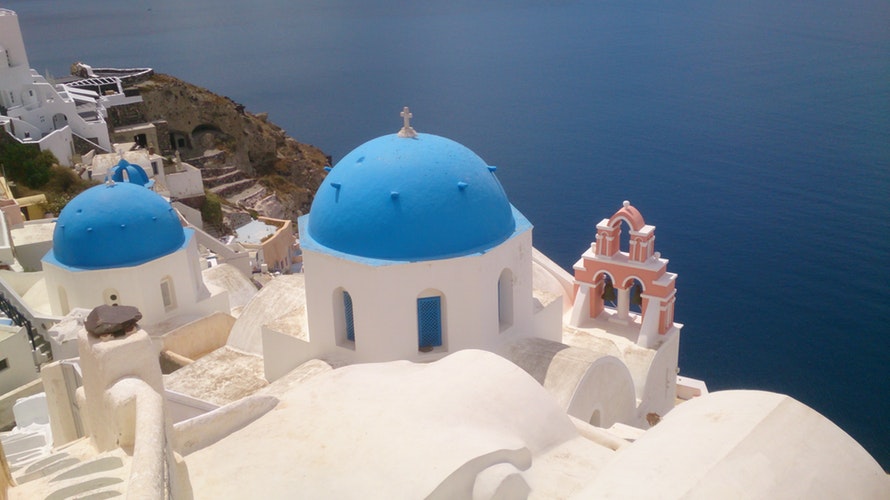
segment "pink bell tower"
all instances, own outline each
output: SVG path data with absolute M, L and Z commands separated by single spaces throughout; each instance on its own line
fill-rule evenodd
M 570 325 L 578 327 L 592 326 L 597 322 L 607 321 L 627 326 L 639 325 L 639 331 L 636 341 L 638 345 L 651 348 L 660 344 L 660 339 L 674 328 L 679 331 L 682 325 L 674 323 L 675 283 L 677 275 L 666 271 L 668 260 L 661 258 L 654 248 L 654 226 L 646 225 L 640 212 L 628 202 L 624 200 L 623 205 L 611 218 L 602 220 L 597 226 L 596 240 L 575 265 L 575 295 Z M 630 312 L 631 290 L 636 281 L 640 287 L 641 317 Z M 621 251 L 622 223 L 626 223 L 629 228 L 627 251 Z M 618 307 L 610 308 L 605 307 L 604 294 L 614 292 Z

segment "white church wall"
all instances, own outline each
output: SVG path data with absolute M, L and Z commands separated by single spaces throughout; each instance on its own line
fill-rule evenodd
M 344 360 L 344 364 L 353 364 L 355 350 L 324 345 L 320 342 L 312 343 L 282 332 L 263 326 L 262 331 L 262 338 L 264 366 L 264 375 L 267 381 L 272 382 L 288 374 L 307 360 L 333 357 Z M 328 352 L 324 352 L 326 346 Z
M 562 323 L 563 309 L 564 305 L 562 300 L 555 300 L 544 306 L 534 312 L 532 329 L 534 337 L 541 338 L 557 342 L 562 342 Z
M 431 261 L 376 266 L 313 251 L 305 251 L 307 306 L 310 311 L 309 320 L 311 343 L 320 343 L 326 350 L 345 343 L 336 340 L 336 319 L 341 313 L 334 310 L 338 300 L 335 293 L 345 289 L 351 296 L 355 329 L 355 344 L 344 344 L 354 349 L 357 363 L 401 359 L 428 361 L 440 358 L 449 352 L 469 348 L 492 350 L 506 338 L 532 334 L 531 231 L 525 231 L 483 254 Z M 427 352 L 418 352 L 417 298 L 436 294 L 442 295 L 442 346 Z M 505 269 L 511 269 L 513 281 L 512 326 L 501 332 L 498 303 L 498 281 Z M 296 365 L 306 360 L 293 360 Z
M 142 324 L 151 325 L 171 317 L 188 313 L 207 313 L 217 310 L 227 311 L 228 300 L 223 292 L 211 297 L 203 283 L 198 265 L 197 250 L 193 239 L 186 248 L 137 266 L 107 269 L 72 271 L 44 262 L 47 290 L 53 314 L 63 315 L 72 308 L 79 307 L 90 309 L 99 305 L 116 303 L 138 307 L 143 316 Z
M 617 357 L 540 338 L 522 338 L 505 344 L 497 353 L 522 369 L 549 391 L 565 412 L 574 417 L 596 426 L 608 427 L 617 422 L 635 425 L 637 406 L 633 379 L 624 363 Z
M 680 333 L 676 329 L 672 329 L 666 336 L 650 363 L 644 385 L 640 394 L 640 403 L 637 411 L 638 419 L 638 426 L 644 428 L 648 427 L 647 418 L 648 413 L 654 413 L 661 417 L 675 407 L 677 391 L 676 384 L 679 350 Z
M 636 402 L 633 381 L 625 365 L 618 359 L 612 356 L 603 356 L 592 363 L 576 386 L 567 410 L 568 414 L 585 421 L 595 426 L 607 428 L 616 423 L 632 424 L 635 420 L 636 412 Z

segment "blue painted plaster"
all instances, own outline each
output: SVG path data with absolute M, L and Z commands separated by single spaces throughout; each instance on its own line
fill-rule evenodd
M 513 235 L 516 228 L 513 209 L 502 187 L 493 172 L 479 156 L 457 142 L 436 135 L 420 134 L 415 138 L 401 138 L 394 134 L 374 139 L 356 148 L 337 163 L 319 188 L 306 221 L 306 231 L 314 243 L 335 252 L 364 258 L 403 261 L 415 261 L 446 258 L 482 252 L 501 243 Z
M 111 179 L 118 183 L 127 182 L 150 188 L 153 184 L 144 169 L 138 165 L 130 163 L 123 159 L 121 159 L 118 164 L 111 168 Z M 126 173 L 126 178 L 123 174 Z
M 69 269 L 102 269 L 133 266 L 147 262 L 171 253 L 183 247 L 191 235 L 182 226 L 174 209 L 164 198 L 150 190 L 135 184 L 125 182 L 95 186 L 85 191 L 69 202 L 59 215 L 53 235 L 53 249 L 45 256 L 44 260 Z
M 349 254 L 332 249 L 316 241 L 307 230 L 310 216 L 308 214 L 298 219 L 300 245 L 302 249 L 325 254 L 370 266 L 383 266 L 404 264 L 414 262 L 421 262 L 429 259 L 383 259 L 366 257 Z M 508 240 L 532 229 L 533 225 L 524 216 L 519 210 L 511 206 L 516 226 Z M 439 259 L 466 257 L 484 254 L 499 244 L 495 244 L 469 252 L 448 256 L 439 257 Z

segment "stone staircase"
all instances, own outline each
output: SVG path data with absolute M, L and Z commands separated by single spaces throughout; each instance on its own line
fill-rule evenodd
M 26 497 L 41 498 L 48 500 L 59 500 L 72 498 L 85 499 L 104 499 L 124 496 L 129 468 L 121 457 L 113 454 L 107 454 L 85 461 L 64 450 L 50 452 L 47 443 L 48 436 L 46 432 L 22 430 L 0 434 L 1 439 L 10 470 L 17 486 L 10 493 L 21 491 Z
M 245 179 L 243 180 L 235 181 L 210 188 L 210 191 L 220 196 L 228 199 L 231 198 L 237 198 L 237 195 L 257 185 L 256 181 L 252 179 Z
M 196 166 L 201 170 L 204 188 L 226 199 L 234 200 L 255 195 L 257 188 L 261 188 L 254 179 L 249 178 L 245 173 L 229 162 L 225 154 L 216 154 L 186 161 Z
M 232 166 L 225 166 L 223 167 L 209 167 L 202 169 L 202 174 L 204 186 L 209 189 L 247 179 L 243 172 Z

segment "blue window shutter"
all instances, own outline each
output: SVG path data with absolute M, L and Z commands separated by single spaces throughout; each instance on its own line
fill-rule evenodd
M 430 347 L 437 347 L 442 345 L 441 301 L 439 297 L 427 297 L 417 299 L 418 326 L 419 348 Z
M 355 332 L 353 314 L 353 307 L 351 297 L 349 293 L 343 290 L 344 311 L 346 327 L 346 334 L 347 340 L 355 342 Z

